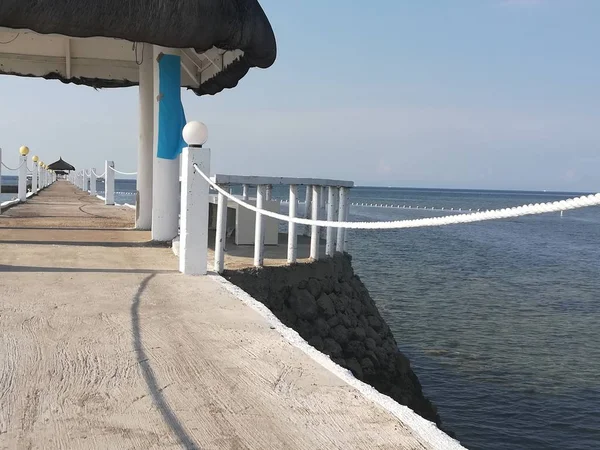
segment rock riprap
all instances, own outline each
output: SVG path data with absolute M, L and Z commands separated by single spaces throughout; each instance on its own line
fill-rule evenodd
M 371 385 L 380 392 L 409 407 L 418 414 L 440 426 L 441 421 L 434 406 L 423 394 L 420 382 L 411 368 L 408 358 L 399 351 L 395 338 L 380 314 L 366 287 L 354 272 L 349 254 L 337 254 L 336 256 L 311 263 L 280 267 L 268 267 L 235 271 L 225 271 L 224 277 L 264 304 L 287 326 L 295 330 L 312 346 L 330 356 L 337 364 L 348 369 L 359 379 Z

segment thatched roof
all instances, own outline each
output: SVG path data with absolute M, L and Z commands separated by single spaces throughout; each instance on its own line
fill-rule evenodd
M 270 23 L 257 0 L 0 0 L 0 27 L 29 30 L 42 34 L 55 34 L 76 38 L 97 37 L 114 38 L 134 42 L 154 44 L 171 48 L 191 48 L 202 54 L 214 47 L 224 50 L 240 50 L 240 54 L 220 72 L 192 89 L 199 95 L 216 93 L 225 88 L 233 88 L 251 67 L 268 68 L 274 63 L 276 56 L 276 42 Z M 138 84 L 135 80 L 120 80 L 99 78 L 68 78 L 52 71 L 43 77 L 95 87 L 124 87 Z M 28 74 L 6 71 L 5 73 L 29 76 Z
M 64 161 L 61 156 L 59 160 L 49 165 L 48 166 L 49 169 L 57 171 L 57 170 L 64 171 L 75 171 L 75 167 L 70 164 Z

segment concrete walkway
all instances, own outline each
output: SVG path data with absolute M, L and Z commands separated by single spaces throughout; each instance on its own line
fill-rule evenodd
M 148 245 L 149 233 L 130 230 L 134 220 L 132 210 L 104 205 L 65 182 L 59 182 L 24 204 L 0 214 L 0 449 L 176 449 L 431 449 L 396 417 L 375 404 L 287 342 L 263 318 L 209 277 L 193 278 L 178 274 L 177 261 L 169 248 Z

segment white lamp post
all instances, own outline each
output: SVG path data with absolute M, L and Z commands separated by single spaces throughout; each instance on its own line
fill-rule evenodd
M 183 137 L 188 146 L 183 149 L 182 158 L 181 207 L 180 239 L 180 272 L 189 275 L 204 275 L 207 271 L 208 227 L 209 185 L 201 176 L 195 173 L 194 163 L 205 174 L 210 175 L 210 149 L 202 148 L 208 138 L 208 130 L 202 122 L 190 122 L 183 128 Z

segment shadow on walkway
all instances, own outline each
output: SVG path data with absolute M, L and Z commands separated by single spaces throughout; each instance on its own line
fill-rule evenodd
M 48 273 L 107 273 L 130 274 L 159 274 L 178 273 L 178 270 L 162 270 L 140 269 L 120 269 L 98 268 L 79 268 L 57 267 L 18 266 L 6 265 L 0 264 L 0 272 L 27 273 L 47 272 Z
M 0 244 L 10 244 L 33 245 L 69 246 L 96 247 L 122 248 L 145 247 L 163 248 L 170 247 L 170 243 L 152 241 L 140 242 L 108 242 L 104 241 L 92 242 L 68 241 L 47 241 L 25 240 L 0 240 Z
M 142 373 L 154 404 L 160 412 L 165 422 L 177 437 L 182 447 L 188 450 L 201 450 L 187 433 L 168 403 L 159 387 L 157 380 L 144 349 L 141 336 L 139 312 L 141 298 L 149 283 L 156 274 L 152 274 L 144 279 L 140 284 L 138 290 L 133 298 L 131 309 L 131 315 L 133 339 L 133 344 Z

